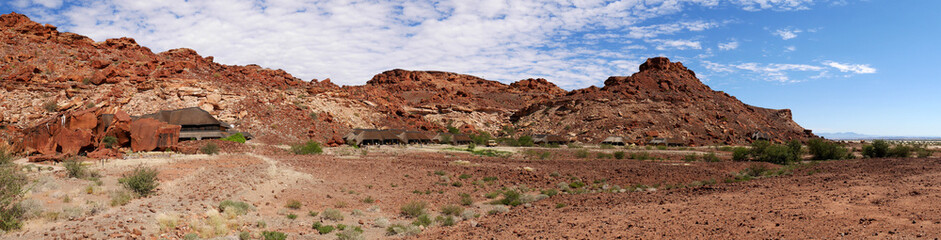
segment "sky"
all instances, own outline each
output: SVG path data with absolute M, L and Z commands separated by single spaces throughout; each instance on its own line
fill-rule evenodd
M 360 86 L 377 73 L 390 69 L 435 70 L 469 74 L 506 83 L 528 78 L 544 78 L 568 90 L 601 85 L 608 76 L 626 76 L 638 71 L 638 65 L 650 57 L 663 56 L 682 62 L 713 90 L 724 91 L 753 106 L 792 109 L 794 121 L 816 132 L 848 132 L 892 136 L 941 136 L 941 70 L 936 59 L 941 53 L 937 39 L 941 39 L 941 0 L 625 0 L 619 1 L 565 0 L 365 1 L 334 0 L 316 1 L 288 0 L 199 0 L 133 1 L 115 0 L 7 0 L 0 3 L 0 12 L 23 12 L 37 22 L 54 24 L 61 31 L 79 33 L 97 41 L 126 36 L 157 52 L 178 48 L 192 48 L 204 56 L 214 56 L 217 63 L 240 65 L 255 64 L 274 69 L 282 69 L 304 80 L 330 78 L 335 84 Z

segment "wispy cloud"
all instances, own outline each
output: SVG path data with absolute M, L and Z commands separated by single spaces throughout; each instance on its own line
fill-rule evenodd
M 832 61 L 828 61 L 823 63 L 826 65 L 835 68 L 842 72 L 848 72 L 858 74 L 869 74 L 876 73 L 876 69 L 867 64 L 849 64 L 834 62 Z
M 784 40 L 789 40 L 795 38 L 796 38 L 798 33 L 802 33 L 803 31 L 799 29 L 779 29 L 775 31 L 771 34 L 781 37 Z
M 313 1 L 281 0 L 262 1 L 240 0 L 197 1 L 176 0 L 154 1 L 93 0 L 85 1 L 63 0 L 15 0 L 11 5 L 37 19 L 58 25 L 61 29 L 89 36 L 96 40 L 127 36 L 156 51 L 182 47 L 193 48 L 203 55 L 215 57 L 216 61 L 228 64 L 254 64 L 283 69 L 303 79 L 330 78 L 340 84 L 361 84 L 377 73 L 393 68 L 440 70 L 472 74 L 505 82 L 532 77 L 545 77 L 569 89 L 598 83 L 610 75 L 621 75 L 636 71 L 636 66 L 625 67 L 625 62 L 636 62 L 664 50 L 702 50 L 701 40 L 663 40 L 664 36 L 687 32 L 709 31 L 726 23 L 721 20 L 678 20 L 672 23 L 650 24 L 648 20 L 681 14 L 687 7 L 727 5 L 748 10 L 802 10 L 813 4 L 808 1 L 778 0 L 737 0 L 729 2 L 714 0 L 640 1 L 577 1 L 551 2 L 536 0 L 433 1 L 429 0 L 406 1 L 388 0 L 362 1 L 331 0 Z M 614 40 L 617 45 L 613 47 L 596 43 Z
M 718 44 L 718 48 L 721 50 L 733 50 L 738 48 L 739 46 L 739 42 L 737 41 L 730 41 L 732 42 L 720 43 Z
M 829 74 L 830 67 L 835 68 L 843 72 L 849 72 L 852 74 L 863 74 L 874 73 L 877 71 L 868 65 L 856 64 L 843 64 L 830 61 L 824 62 L 820 65 L 802 64 L 772 63 L 758 63 L 752 62 L 728 64 L 724 64 L 707 61 L 701 61 L 702 65 L 708 70 L 714 73 L 721 74 L 744 73 L 757 80 L 762 80 L 786 83 L 801 82 L 807 79 L 820 79 L 834 77 Z

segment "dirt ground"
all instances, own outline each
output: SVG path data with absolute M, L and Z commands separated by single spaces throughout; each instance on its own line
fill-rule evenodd
M 101 175 L 100 181 L 67 178 L 62 165 L 32 164 L 30 178 L 36 181 L 27 197 L 34 215 L 21 230 L 0 235 L 4 239 L 182 239 L 189 233 L 204 239 L 223 237 L 238 239 L 241 232 L 259 240 L 263 231 L 285 232 L 289 239 L 336 239 L 338 231 L 320 235 L 312 226 L 315 222 L 335 226 L 339 224 L 362 229 L 361 239 L 393 238 L 452 239 L 486 239 L 749 238 L 935 238 L 941 235 L 941 211 L 934 205 L 941 197 L 941 159 L 867 159 L 806 163 L 782 175 L 743 181 L 730 181 L 735 174 L 757 163 L 727 161 L 728 152 L 716 152 L 724 160 L 719 162 L 680 161 L 687 154 L 711 152 L 710 148 L 687 149 L 640 149 L 494 148 L 509 153 L 495 157 L 479 156 L 447 146 L 372 147 L 365 150 L 347 147 L 327 148 L 322 155 L 297 156 L 286 152 L 285 147 L 250 143 L 243 146 L 225 147 L 219 155 L 181 154 L 161 152 L 130 154 L 121 159 L 85 163 Z M 386 228 L 391 224 L 409 225 L 416 219 L 403 216 L 399 208 L 411 202 L 425 202 L 431 219 L 444 215 L 438 210 L 445 205 L 460 204 L 464 193 L 471 198 L 452 227 L 436 221 L 416 236 L 389 235 Z M 139 165 L 158 168 L 160 184 L 156 195 L 133 199 L 123 206 L 111 204 L 114 194 L 123 190 L 117 179 Z M 524 203 L 513 208 L 492 204 L 505 189 L 523 192 Z M 220 213 L 219 204 L 226 199 L 249 203 L 254 209 L 243 215 Z M 597 154 L 619 151 L 649 153 L 652 160 L 615 159 Z M 343 220 L 326 219 L 324 211 L 339 210 Z M 295 208 L 286 207 L 292 200 L 301 203 Z M 588 157 L 579 156 L 578 151 L 588 151 Z

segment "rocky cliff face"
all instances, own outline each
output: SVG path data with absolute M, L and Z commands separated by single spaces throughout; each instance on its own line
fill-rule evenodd
M 57 31 L 55 26 L 38 24 L 20 13 L 0 15 L 0 141 L 0 148 L 22 137 L 24 130 L 55 117 L 91 109 L 102 112 L 125 112 L 130 115 L 139 115 L 165 110 L 189 107 L 200 107 L 240 130 L 252 132 L 260 141 L 275 143 L 294 143 L 311 139 L 332 144 L 340 143 L 339 138 L 352 128 L 403 128 L 441 131 L 448 123 L 465 131 L 483 131 L 495 133 L 503 126 L 515 124 L 526 133 L 546 133 L 567 134 L 583 141 L 597 141 L 608 135 L 625 135 L 638 142 L 653 136 L 679 137 L 697 144 L 724 142 L 741 144 L 751 132 L 762 131 L 783 139 L 802 137 L 803 129 L 791 120 L 789 110 L 772 110 L 745 105 L 727 94 L 713 91 L 698 81 L 692 71 L 665 58 L 654 58 L 643 64 L 640 72 L 629 77 L 610 77 L 603 88 L 592 87 L 568 92 L 544 79 L 526 79 L 508 85 L 473 76 L 447 72 L 392 70 L 378 74 L 362 86 L 336 86 L 328 80 L 302 81 L 283 71 L 264 68 L 256 65 L 234 66 L 215 63 L 212 57 L 202 57 L 193 50 L 183 48 L 156 53 L 128 38 L 109 39 L 99 43 L 78 34 Z
M 723 144 L 742 144 L 750 142 L 750 135 L 759 130 L 779 141 L 804 138 L 812 136 L 791 119 L 791 113 L 789 109 L 775 110 L 750 106 L 725 93 L 712 90 L 697 79 L 695 73 L 678 62 L 671 62 L 666 57 L 650 58 L 640 66 L 639 72 L 627 77 L 610 77 L 603 88 L 594 87 L 573 91 L 565 96 L 529 106 L 513 115 L 512 119 L 524 132 L 566 134 L 585 142 L 597 142 L 608 136 L 624 136 L 628 140 L 639 144 L 655 137 L 675 138 L 692 145 Z

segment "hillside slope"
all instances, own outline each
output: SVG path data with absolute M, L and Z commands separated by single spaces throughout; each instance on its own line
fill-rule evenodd
M 640 144 L 654 137 L 662 137 L 679 139 L 691 145 L 722 144 L 739 144 L 748 143 L 753 132 L 760 131 L 779 141 L 812 137 L 804 129 L 791 119 L 791 112 L 787 109 L 777 110 L 750 106 L 725 93 L 712 90 L 697 79 L 695 73 L 678 62 L 671 62 L 666 57 L 650 58 L 640 66 L 640 71 L 628 77 L 610 77 L 603 88 L 592 87 L 573 91 L 565 96 L 529 106 L 515 114 L 512 119 L 524 132 L 567 134 L 585 142 L 598 142 L 608 136 L 625 136 L 627 140 Z

